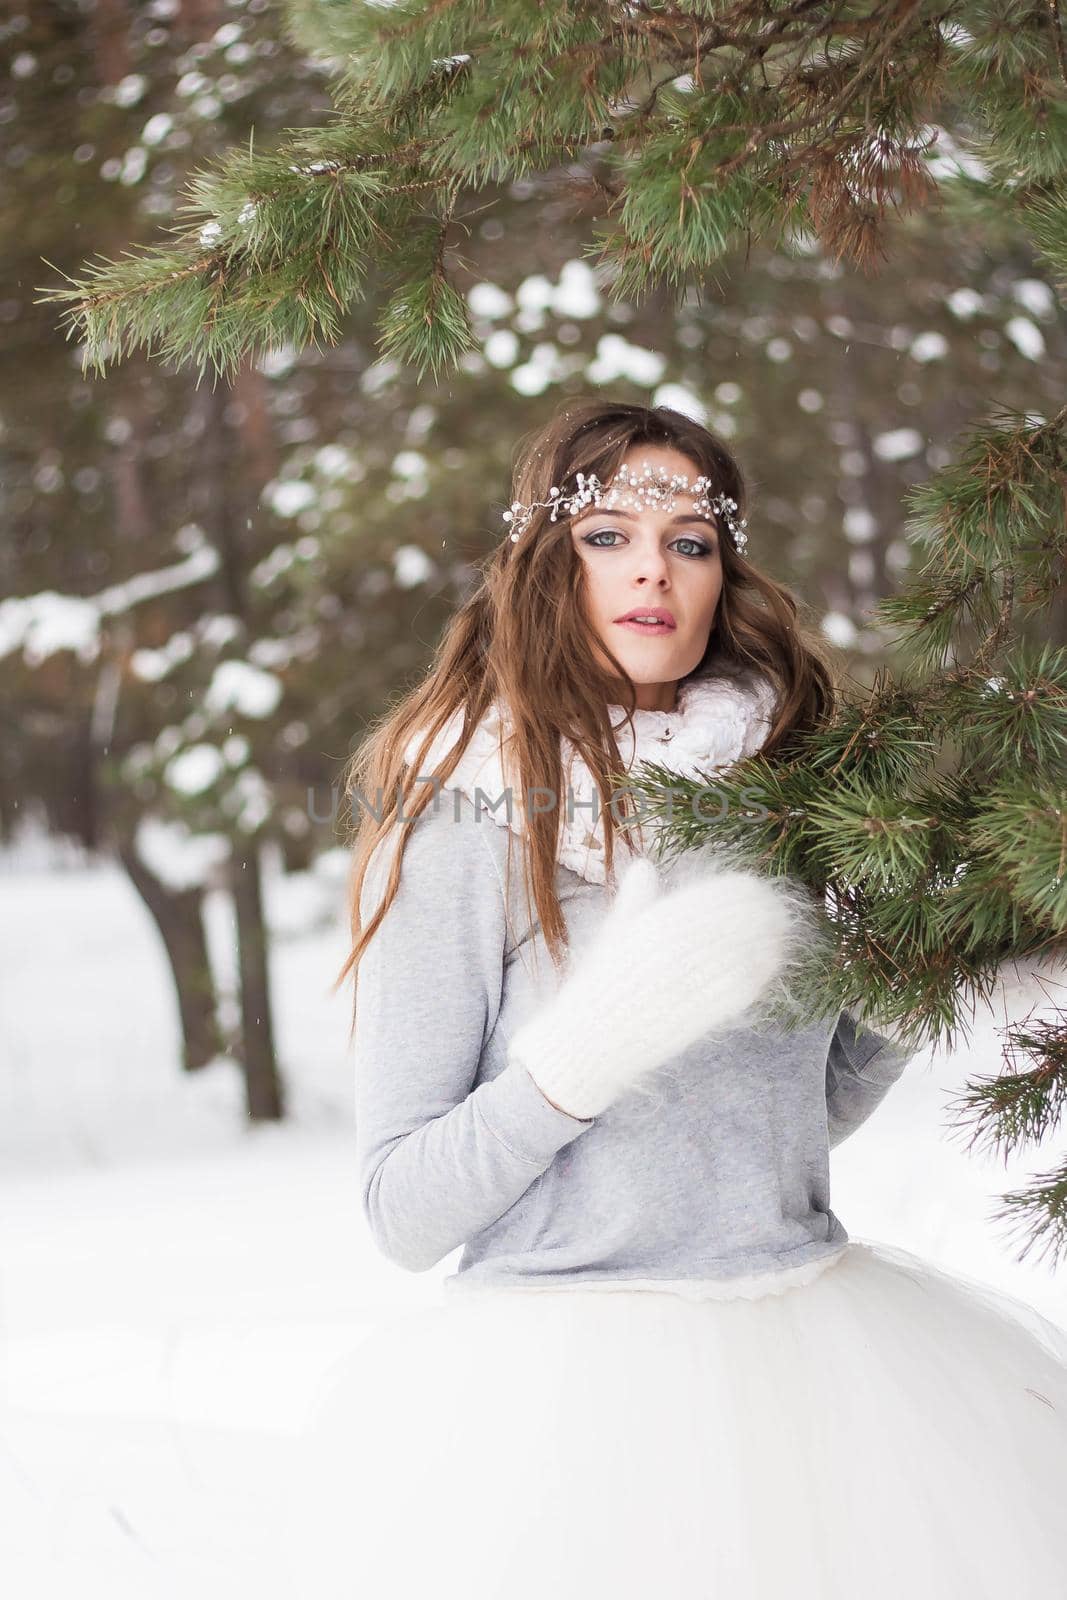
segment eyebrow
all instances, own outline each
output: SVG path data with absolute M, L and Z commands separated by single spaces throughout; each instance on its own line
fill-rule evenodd
M 583 518 L 600 512 L 605 515 L 615 517 L 634 519 L 638 514 L 629 510 L 600 507 L 592 507 L 583 513 Z M 672 517 L 670 521 L 674 524 L 693 522 L 698 522 L 716 531 L 715 524 L 708 519 L 695 513 L 682 513 Z

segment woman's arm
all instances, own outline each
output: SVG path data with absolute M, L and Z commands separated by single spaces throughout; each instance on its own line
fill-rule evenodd
M 847 1013 L 842 1011 L 829 1047 L 826 1069 L 826 1101 L 830 1149 L 839 1144 L 868 1119 L 900 1076 L 914 1052 L 905 1049 L 893 1040 L 865 1028 L 858 1039 L 855 1020 Z
M 506 944 L 505 904 L 499 872 L 484 830 L 501 826 L 490 818 L 479 819 L 465 797 L 456 822 L 453 793 L 446 791 L 411 825 L 397 895 L 358 966 L 356 998 L 356 1092 L 357 1148 L 363 1209 L 378 1247 L 396 1263 L 416 1272 L 426 1270 L 503 1214 L 551 1163 L 557 1151 L 593 1124 L 551 1105 L 524 1067 L 512 1062 L 494 1079 L 472 1090 L 483 1042 L 493 1029 L 500 1005 Z M 360 911 L 366 922 L 378 907 L 396 843 L 395 832 L 378 849 L 365 879 Z

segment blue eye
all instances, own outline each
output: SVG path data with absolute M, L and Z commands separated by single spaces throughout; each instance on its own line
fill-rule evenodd
M 715 546 L 693 538 L 683 536 L 674 541 L 674 545 L 688 545 L 692 547 L 691 552 L 686 552 L 689 559 L 701 559 L 714 554 Z M 596 542 L 605 537 L 611 537 L 613 541 L 618 530 L 600 529 L 591 534 L 582 536 L 582 542 L 595 548 L 606 549 L 616 548 L 615 544 L 601 544 Z

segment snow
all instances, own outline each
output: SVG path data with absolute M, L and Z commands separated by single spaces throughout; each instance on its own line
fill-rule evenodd
M 510 381 L 513 388 L 520 394 L 532 396 L 542 393 L 551 383 L 559 381 L 567 374 L 569 367 L 554 344 L 545 340 L 534 346 L 527 361 L 512 371 Z
M 205 645 L 220 650 L 243 633 L 243 624 L 235 617 L 225 613 L 207 613 L 198 618 L 195 625 L 198 636 Z
M 395 581 L 401 589 L 410 589 L 430 580 L 437 570 L 432 560 L 420 547 L 409 545 L 402 545 L 395 548 L 392 556 Z
M 851 618 L 845 613 L 831 610 L 824 614 L 820 624 L 821 632 L 831 643 L 840 648 L 847 648 L 854 645 L 859 636 L 859 632 Z
M 234 710 L 245 716 L 261 719 L 272 715 L 281 699 L 282 685 L 278 677 L 244 661 L 232 659 L 218 663 L 204 697 L 205 708 L 217 715 L 229 710 Z
M 596 284 L 595 274 L 586 262 L 575 259 L 563 263 L 558 281 L 554 284 L 542 274 L 533 274 L 522 281 L 516 292 L 516 304 L 521 310 L 540 314 L 550 309 L 560 318 L 589 318 L 601 311 L 602 303 Z M 484 296 L 477 308 L 484 315 L 484 305 L 494 302 Z
M 639 385 L 651 386 L 659 382 L 666 368 L 666 359 L 659 353 L 634 344 L 615 334 L 605 334 L 598 339 L 595 358 L 586 366 L 585 375 L 589 382 L 600 385 L 611 383 L 623 378 Z
M 555 313 L 560 317 L 589 318 L 596 316 L 602 308 L 601 297 L 597 288 L 595 274 L 586 262 L 574 259 L 564 263 L 552 302 Z
M 91 661 L 97 652 L 99 614 L 92 602 L 50 591 L 45 591 L 30 597 L 8 599 L 0 603 L 0 657 L 21 648 L 28 665 L 34 666 L 61 650 L 72 650 L 84 661 Z
M 513 307 L 512 297 L 494 283 L 486 281 L 473 285 L 467 295 L 468 305 L 473 315 L 490 320 L 508 315 Z
M 667 407 L 688 416 L 702 425 L 706 425 L 708 414 L 707 407 L 695 393 L 686 385 L 679 382 L 668 382 L 660 385 L 653 393 L 650 404 L 654 407 Z
M 923 363 L 944 358 L 949 352 L 948 340 L 937 330 L 927 330 L 917 335 L 909 346 L 909 353 L 915 361 Z
M 213 874 L 224 866 L 231 853 L 231 847 L 224 834 L 195 833 L 183 821 L 165 820 L 147 814 L 138 821 L 135 837 L 136 855 L 155 876 L 175 892 L 209 882 Z
M 852 506 L 845 511 L 842 521 L 843 528 L 847 539 L 854 544 L 868 543 L 876 537 L 878 530 L 878 522 L 871 510 L 864 506 Z
M 483 345 L 483 351 L 485 358 L 493 367 L 501 369 L 513 366 L 517 359 L 519 351 L 519 341 L 513 330 L 501 328 L 493 331 L 486 338 Z
M 155 926 L 123 874 L 111 865 L 70 865 L 68 853 L 0 855 L 3 916 L 0 935 L 0 1343 L 0 1522 L 5 1527 L 4 1590 L 22 1600 L 234 1600 L 292 1600 L 296 1587 L 281 1536 L 294 1444 L 333 1365 L 377 1327 L 436 1302 L 455 1256 L 425 1274 L 408 1274 L 377 1255 L 361 1215 L 354 1157 L 348 990 L 330 991 L 347 951 L 341 851 L 289 879 L 268 855 L 266 895 L 277 1042 L 291 1114 L 286 1124 L 256 1127 L 245 1121 L 240 1073 L 227 1057 L 192 1075 L 180 1071 L 176 1005 Z M 1035 993 L 1064 996 L 1063 972 L 1056 987 L 1013 975 L 976 1022 L 969 1048 L 952 1058 L 914 1061 L 873 1119 L 833 1153 L 833 1206 L 853 1237 L 883 1239 L 1008 1290 L 1067 1325 L 1067 1274 L 1016 1260 L 987 1216 L 995 1197 L 1052 1161 L 1048 1149 L 1008 1163 L 971 1156 L 942 1129 L 947 1100 L 968 1075 L 997 1068 L 996 1022 L 1024 1014 Z M 228 1004 L 233 1007 L 234 933 L 229 900 L 211 891 L 205 904 L 209 949 Z
M 165 644 L 157 649 L 141 648 L 131 652 L 130 663 L 131 671 L 143 681 L 159 681 L 169 673 L 174 667 L 187 661 L 194 655 L 195 643 L 191 634 L 185 630 L 179 630 L 172 634 Z
M 141 131 L 141 144 L 161 144 L 174 125 L 174 118 L 163 109 L 148 119 Z
M 392 462 L 392 471 L 398 476 L 404 478 L 421 478 L 425 476 L 428 470 L 429 464 L 427 457 L 421 452 L 411 449 L 398 451 Z
M 272 814 L 273 806 L 273 791 L 263 774 L 254 768 L 247 767 L 236 776 L 227 795 L 221 801 L 223 809 L 234 818 L 239 829 L 246 834 L 252 834 L 265 824 Z
M 128 74 L 118 82 L 112 91 L 111 97 L 116 105 L 122 107 L 131 107 L 137 104 L 147 90 L 148 82 L 147 78 L 141 74 Z
M 334 442 L 320 447 L 314 454 L 314 464 L 317 471 L 326 478 L 341 478 L 358 482 L 364 472 L 362 465 L 346 446 Z
M 317 498 L 317 489 L 311 484 L 298 479 L 277 481 L 266 486 L 261 497 L 278 517 L 294 517 L 314 504 Z
M 975 315 L 983 309 L 984 304 L 983 297 L 970 287 L 961 287 L 951 292 L 946 298 L 946 303 L 950 310 L 958 317 L 966 319 Z
M 924 131 L 924 138 L 934 140 L 933 146 L 925 156 L 931 176 L 940 180 L 950 180 L 958 176 L 967 176 L 981 180 L 989 177 L 988 167 L 974 152 L 965 148 L 942 125 L 929 125 Z
M 217 747 L 207 743 L 200 743 L 183 750 L 168 763 L 163 773 L 164 781 L 176 794 L 191 796 L 202 794 L 212 787 L 223 771 L 225 765 L 221 754 Z
M 1005 332 L 1021 355 L 1030 360 L 1039 360 L 1044 356 L 1046 348 L 1045 339 L 1039 328 L 1028 317 L 1016 316 L 1009 319 L 1005 325 Z
M 139 182 L 147 169 L 147 152 L 141 145 L 134 145 L 127 150 L 123 159 L 120 175 L 120 181 L 127 186 L 131 186 Z
M 196 71 L 191 71 L 182 75 L 175 87 L 175 92 L 179 97 L 187 98 L 209 87 L 209 80 L 202 74 Z
M 294 346 L 288 343 L 283 343 L 264 351 L 255 359 L 255 367 L 267 377 L 274 378 L 286 375 L 296 363 L 298 353 Z M 250 220 L 250 216 L 245 215 L 247 205 L 239 215 L 239 220 L 243 222 Z
M 124 614 L 140 602 L 204 581 L 219 569 L 218 551 L 204 542 L 202 531 L 192 523 L 180 529 L 174 541 L 189 552 L 184 559 L 166 567 L 140 573 L 85 598 L 48 591 L 0 601 L 0 657 L 21 648 L 28 665 L 36 665 L 59 650 L 74 650 L 82 661 L 92 661 L 99 652 L 101 618 Z
M 1052 320 L 1057 315 L 1058 302 L 1050 286 L 1044 280 L 1025 278 L 1014 283 L 1012 287 L 1012 296 L 1034 316 Z
M 904 427 L 893 430 L 888 430 L 874 437 L 873 442 L 874 453 L 882 460 L 891 461 L 906 459 L 919 453 L 923 446 L 923 436 L 917 429 Z

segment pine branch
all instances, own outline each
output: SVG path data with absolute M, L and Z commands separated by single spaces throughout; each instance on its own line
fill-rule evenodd
M 1002 1204 L 991 1212 L 994 1219 L 1007 1220 L 1017 1231 L 1028 1230 L 1028 1238 L 1015 1259 L 1022 1262 L 1033 1250 L 1038 1250 L 1039 1260 L 1049 1256 L 1054 1262 L 1067 1255 L 1067 1160 L 1061 1166 L 1026 1188 L 1008 1191 L 1001 1198 Z
M 324 6 L 289 0 L 289 31 L 336 63 L 336 115 L 329 127 L 286 135 L 275 153 L 235 152 L 191 179 L 173 242 L 98 260 L 39 297 L 65 308 L 63 319 L 98 372 L 136 350 L 232 376 L 242 360 L 267 348 L 338 342 L 376 267 L 390 272 L 408 242 L 470 198 L 536 172 L 554 176 L 597 151 L 605 213 L 592 245 L 617 298 L 700 285 L 716 261 L 757 237 L 788 243 L 796 232 L 814 232 L 830 255 L 872 272 L 886 255 L 886 219 L 930 203 L 940 192 L 925 157 L 941 107 L 961 104 L 990 171 L 985 199 L 1035 228 L 1052 262 L 1067 252 L 1052 192 L 1067 159 L 1067 120 L 1059 17 L 1021 11 L 1010 31 L 977 4 L 936 8 L 921 0 L 840 8 L 826 0 L 619 7 L 596 0 L 408 0 L 389 6 Z M 453 367 L 469 347 L 460 300 L 439 252 L 431 249 L 379 317 L 385 348 L 435 374 Z M 977 584 L 976 620 L 997 604 L 993 571 Z
M 1067 545 L 1063 511 L 1067 485 L 1067 408 L 1040 425 L 1003 407 L 965 441 L 958 461 L 910 491 L 908 530 L 918 548 L 928 553 L 911 585 L 878 606 L 877 619 L 906 631 L 897 642 L 910 660 L 927 673 L 939 670 L 954 656 L 959 658 L 976 632 L 982 636 L 971 662 L 974 673 L 987 670 L 1007 642 L 1016 602 L 1034 610 L 1048 602 L 1062 581 Z
M 954 729 L 959 745 L 961 775 L 974 781 L 982 774 L 1051 779 L 1067 770 L 1067 649 L 1015 643 L 1001 651 L 996 676 L 985 677 L 985 666 L 962 668 L 944 681 L 940 724 L 946 729 Z
M 278 155 L 232 153 L 193 179 L 182 212 L 208 214 L 212 220 L 198 229 L 173 228 L 179 242 L 169 250 L 151 248 L 91 269 L 89 292 L 80 286 L 44 297 L 69 302 L 68 333 L 82 329 L 95 367 L 140 345 L 168 360 L 194 360 L 201 374 L 210 362 L 217 372 L 234 373 L 248 352 L 338 339 L 345 310 L 360 296 L 372 250 L 388 238 L 416 192 L 447 187 L 417 175 L 410 146 L 391 152 L 365 150 L 365 132 L 348 130 L 337 140 L 327 131 L 298 136 Z
M 972 1078 L 951 1102 L 947 1122 L 952 1137 L 963 1133 L 966 1150 L 1001 1156 L 1005 1161 L 1027 1144 L 1040 1144 L 1058 1131 L 1067 1107 L 1067 1014 L 1060 1010 L 1055 1017 L 1020 1023 L 1005 1030 L 1005 1070 L 997 1076 Z M 1030 1234 L 1017 1259 L 1021 1260 L 1040 1244 L 1040 1254 L 1056 1260 L 1067 1253 L 1067 1163 L 1027 1187 L 1004 1193 L 992 1216 Z
M 965 1148 L 1006 1158 L 1028 1142 L 1040 1143 L 1058 1128 L 1067 1104 L 1067 1017 L 1062 1012 L 1056 1020 L 1043 1019 L 1010 1027 L 1006 1032 L 1005 1059 L 1011 1069 L 996 1077 L 970 1080 L 954 1101 L 951 1122 L 969 1130 Z M 1021 1071 L 1017 1064 L 1020 1057 L 1034 1064 Z
M 1023 689 L 1021 705 L 1007 699 L 986 711 L 1009 740 L 1009 718 L 1041 728 L 1034 742 L 1043 759 L 1020 766 L 1012 783 L 994 760 L 984 769 L 972 758 L 960 774 L 939 769 L 952 716 L 975 686 L 940 685 L 924 707 L 917 688 L 880 681 L 864 703 L 847 704 L 833 724 L 803 738 L 788 761 L 755 757 L 702 779 L 689 779 L 647 763 L 628 776 L 628 785 L 640 798 L 662 858 L 704 847 L 736 856 L 758 870 L 789 873 L 823 896 L 837 943 L 836 965 L 826 981 L 837 1002 L 904 1031 L 912 1042 L 955 1042 L 964 1006 L 990 994 L 1004 958 L 1067 949 L 1067 883 L 1063 869 L 1067 799 L 1062 787 L 1064 655 L 1045 649 L 1035 660 L 1021 652 L 1015 661 L 1016 678 L 1037 670 L 1044 700 L 1031 685 Z

